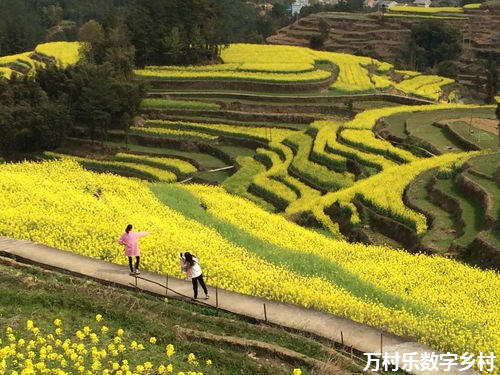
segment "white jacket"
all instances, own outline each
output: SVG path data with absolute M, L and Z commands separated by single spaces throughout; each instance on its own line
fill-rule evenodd
M 190 279 L 195 278 L 201 275 L 202 274 L 202 270 L 200 266 L 196 257 L 193 257 L 194 263 L 195 264 L 191 267 L 187 261 L 183 258 L 181 258 L 180 263 L 181 269 L 187 273 L 187 277 Z

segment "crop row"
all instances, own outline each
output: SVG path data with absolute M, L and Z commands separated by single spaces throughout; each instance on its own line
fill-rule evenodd
M 297 176 L 309 185 L 318 190 L 329 191 L 337 190 L 352 185 L 353 181 L 352 175 L 346 172 L 339 173 L 329 169 L 323 165 L 310 161 L 309 156 L 312 150 L 313 140 L 308 134 L 299 133 L 287 138 L 284 142 L 295 150 L 295 156 L 289 168 L 291 174 Z
M 217 136 L 223 136 L 244 138 L 248 138 L 267 143 L 269 139 L 269 128 L 265 126 L 261 127 L 243 126 L 222 124 L 200 123 L 181 121 L 153 120 L 147 120 L 145 129 L 163 129 L 188 131 L 192 131 Z M 272 128 L 272 139 L 278 142 L 295 132 L 294 130 L 278 128 Z
M 135 74 L 146 79 L 169 80 L 183 80 L 187 79 L 204 80 L 233 80 L 256 81 L 283 82 L 315 82 L 327 80 L 332 74 L 322 70 L 307 71 L 302 73 L 280 73 L 262 72 L 258 71 L 254 72 L 240 71 L 222 71 L 208 72 L 186 71 L 182 70 L 176 71 L 164 71 L 144 69 L 135 70 Z
M 394 69 L 392 65 L 372 58 L 339 53 L 312 50 L 305 47 L 269 45 L 241 44 L 232 44 L 222 51 L 222 58 L 225 64 L 202 66 L 178 67 L 174 66 L 152 67 L 135 71 L 140 76 L 151 79 L 184 80 L 240 80 L 289 83 L 294 82 L 315 82 L 327 80 L 331 75 L 330 71 L 314 68 L 317 63 L 326 62 L 338 66 L 338 75 L 336 81 L 331 84 L 330 89 L 341 94 L 365 93 L 377 90 L 386 90 L 393 86 L 406 93 L 435 100 L 439 99 L 441 91 L 443 86 L 453 82 L 453 80 L 437 76 L 420 75 L 414 78 L 414 73 L 405 74 L 404 80 L 399 83 L 393 82 L 389 76 L 384 74 Z
M 398 12 L 421 13 L 428 14 L 445 13 L 463 13 L 463 8 L 459 7 L 428 7 L 408 6 L 397 6 L 390 8 L 390 12 Z
M 216 110 L 220 109 L 220 105 L 213 103 L 197 101 L 183 100 L 171 100 L 159 98 L 148 98 L 143 100 L 141 104 L 141 108 L 146 109 L 150 108 L 167 109 L 172 109 L 211 110 Z
M 338 137 L 345 143 L 357 148 L 377 154 L 385 156 L 399 163 L 409 162 L 418 159 L 413 154 L 405 150 L 403 150 L 394 146 L 390 143 L 388 141 L 376 138 L 372 130 L 362 129 L 344 129 L 339 132 Z
M 353 148 L 337 141 L 337 134 L 343 125 L 330 121 L 317 121 L 310 125 L 316 132 L 313 150 L 311 157 L 316 159 L 328 159 L 333 169 L 335 169 L 336 163 L 344 160 L 345 165 L 345 157 L 356 161 L 363 165 L 380 170 L 389 168 L 395 165 L 395 163 L 379 154 L 369 153 L 364 152 L 356 148 Z
M 58 158 L 74 160 L 86 168 L 89 169 L 101 172 L 112 172 L 119 174 L 146 179 L 150 181 L 154 181 L 173 182 L 177 181 L 177 175 L 170 170 L 164 169 L 164 167 L 152 166 L 144 162 L 147 159 L 134 158 L 134 156 L 126 156 L 124 154 L 115 161 L 116 160 L 99 160 L 74 156 L 64 155 L 50 152 L 46 152 L 46 156 Z
M 443 87 L 450 84 L 456 82 L 452 79 L 434 75 L 420 75 L 409 79 L 405 80 L 395 85 L 395 87 L 405 92 L 409 93 L 426 98 L 437 100 L 441 97 Z

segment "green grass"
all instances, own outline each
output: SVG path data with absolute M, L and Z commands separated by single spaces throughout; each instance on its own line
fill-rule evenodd
M 172 114 L 163 115 L 162 118 L 166 120 L 175 121 L 189 122 L 202 123 L 215 123 L 239 126 L 269 127 L 303 130 L 307 127 L 307 125 L 299 123 L 269 122 L 269 121 L 264 122 L 262 121 L 241 121 L 230 119 L 223 117 L 207 116 L 209 115 L 200 116 L 192 115 L 196 112 L 186 112 L 186 115 Z M 227 117 L 231 116 L 231 112 L 226 112 Z M 259 114 L 255 114 L 255 118 L 259 116 Z M 248 115 L 252 115 L 250 112 Z
M 407 114 L 407 129 L 410 134 L 429 143 L 442 153 L 453 152 L 460 152 L 464 150 L 462 146 L 457 143 L 453 138 L 440 128 L 432 125 L 434 123 L 446 119 L 456 119 L 470 116 L 472 112 L 475 117 L 489 117 L 493 113 L 491 108 L 486 109 L 457 109 L 430 111 L 425 111 Z
M 451 130 L 470 142 L 476 145 L 482 149 L 499 150 L 498 136 L 489 132 L 484 131 L 473 126 L 474 124 L 474 119 L 471 126 L 469 121 L 455 121 L 450 123 Z
M 467 163 L 471 165 L 473 169 L 488 176 L 492 178 L 496 171 L 500 166 L 500 152 L 492 153 L 491 154 L 481 155 L 476 156 L 467 160 Z
M 188 328 L 223 336 L 233 336 L 266 342 L 293 350 L 309 357 L 325 361 L 335 360 L 331 352 L 319 343 L 307 337 L 261 324 L 257 325 L 246 322 L 231 314 L 171 299 L 167 303 L 161 298 L 102 285 L 87 280 L 42 270 L 38 268 L 0 264 L 0 327 L 10 326 L 17 332 L 26 332 L 26 320 L 33 320 L 43 333 L 55 332 L 53 321 L 57 318 L 62 320 L 63 335 L 78 342 L 74 333 L 86 325 L 97 331 L 102 324 L 107 326 L 111 336 L 121 327 L 124 331 L 123 342 L 135 340 L 145 346 L 145 351 L 127 351 L 129 362 L 140 363 L 150 361 L 156 364 L 168 362 L 165 353 L 166 344 L 174 344 L 176 352 L 170 359 L 176 373 L 182 369 L 187 370 L 186 355 L 194 352 L 201 363 L 197 370 L 207 374 L 290 374 L 293 367 L 289 364 L 282 366 L 269 359 L 255 360 L 244 353 L 221 344 L 217 345 L 180 339 L 176 332 L 175 326 Z M 346 370 L 357 372 L 355 365 L 340 357 L 338 363 L 344 363 Z M 95 320 L 96 314 L 103 314 L 103 319 L 100 325 Z M 4 344 L 8 342 L 3 328 L 0 334 Z M 210 359 L 214 362 L 211 367 L 204 366 L 205 359 Z M 149 337 L 157 337 L 157 344 L 149 344 Z M 301 367 L 305 374 L 310 374 L 310 369 Z
M 500 218 L 500 190 L 494 181 L 480 176 L 475 175 L 469 172 L 464 172 L 465 176 L 470 179 L 477 184 L 483 189 L 485 190 L 490 198 L 491 202 L 491 207 L 488 213 L 492 218 Z
M 481 237 L 489 243 L 495 246 L 496 246 L 497 250 L 500 251 L 500 230 L 498 229 L 489 229 L 491 230 L 484 231 L 480 233 L 480 237 Z
M 437 126 L 430 124 L 422 123 L 418 116 L 407 118 L 406 128 L 410 136 L 417 138 L 431 145 L 441 153 L 458 152 L 462 152 L 466 150 L 459 144 L 445 132 L 445 130 Z
M 172 100 L 168 99 L 156 98 L 148 98 L 143 100 L 141 104 L 141 108 L 145 109 L 149 108 L 168 109 L 180 109 L 193 110 L 191 109 L 200 110 L 217 110 L 220 108 L 220 104 L 206 102 L 196 101 Z
M 409 114 L 407 113 L 397 113 L 386 118 L 386 122 L 388 125 L 387 130 L 396 137 L 404 139 L 407 138 L 407 134 L 405 131 L 405 124 Z
M 225 180 L 231 176 L 232 172 L 231 170 L 223 170 L 221 171 L 211 172 L 205 171 L 197 173 L 196 172 L 195 178 L 206 182 L 213 183 L 222 184 Z
M 483 214 L 480 207 L 475 202 L 470 200 L 458 190 L 454 182 L 449 179 L 438 179 L 438 180 L 435 186 L 444 193 L 457 201 L 462 211 L 462 218 L 465 223 L 464 231 L 463 235 L 457 238 L 456 242 L 460 245 L 466 247 L 471 243 L 476 235 L 481 230 L 484 221 Z
M 235 158 L 238 156 L 247 156 L 254 157 L 252 156 L 256 154 L 254 149 L 242 146 L 226 145 L 220 145 L 216 147 L 232 157 Z
M 453 230 L 454 224 L 453 216 L 448 212 L 442 209 L 428 200 L 428 195 L 427 186 L 436 172 L 435 170 L 429 170 L 420 174 L 412 181 L 407 190 L 406 197 L 411 204 L 432 215 L 434 219 L 432 225 L 425 234 L 421 238 L 422 244 L 426 247 L 439 252 L 446 252 L 456 236 Z

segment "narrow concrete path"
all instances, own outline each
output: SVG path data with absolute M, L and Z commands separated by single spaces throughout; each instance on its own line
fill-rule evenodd
M 329 314 L 293 305 L 219 289 L 209 286 L 210 299 L 201 301 L 215 307 L 230 312 L 286 327 L 311 333 L 345 345 L 363 353 L 382 353 L 390 358 L 416 352 L 412 357 L 419 359 L 421 354 L 436 352 L 432 349 L 407 338 L 396 336 L 390 333 Z M 128 267 L 84 256 L 33 242 L 0 237 L 0 255 L 8 257 L 24 263 L 34 264 L 45 268 L 69 273 L 74 275 L 91 278 L 101 282 L 129 288 L 136 288 L 163 297 L 189 299 L 192 295 L 192 287 L 190 281 L 180 279 L 142 270 L 139 277 L 128 276 Z M 439 365 L 434 371 L 415 369 L 409 372 L 420 375 L 447 374 L 479 374 L 471 370 L 459 371 L 462 366 L 454 365 L 449 372 Z M 370 368 L 374 368 L 377 361 L 375 361 Z M 400 366 L 406 363 L 400 360 Z M 168 291 L 165 287 L 168 281 Z

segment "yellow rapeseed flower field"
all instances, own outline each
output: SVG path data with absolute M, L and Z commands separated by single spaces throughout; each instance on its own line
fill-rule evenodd
M 47 43 L 40 44 L 35 48 L 35 52 L 48 56 L 53 57 L 61 68 L 65 68 L 69 65 L 72 65 L 77 63 L 81 56 L 81 51 L 85 46 L 85 44 L 78 42 L 51 42 Z
M 333 240 L 295 225 L 282 217 L 265 212 L 246 200 L 227 194 L 223 189 L 196 185 L 185 187 L 203 203 L 209 213 L 271 246 L 281 246 L 285 252 L 307 257 L 317 257 L 358 282 L 337 284 L 328 273 L 304 274 L 278 259 L 274 261 L 264 259 L 252 251 L 225 238 L 216 230 L 191 219 L 159 202 L 146 183 L 109 174 L 97 174 L 84 170 L 71 160 L 0 165 L 0 235 L 33 240 L 89 256 L 125 264 L 125 258 L 115 241 L 127 223 L 134 223 L 138 230 L 153 232 L 141 241 L 144 268 L 181 277 L 176 255 L 179 251 L 191 250 L 199 256 L 209 277 L 208 282 L 227 289 L 306 306 L 386 329 L 397 334 L 410 336 L 438 350 L 449 350 L 456 353 L 499 351 L 500 323 L 496 316 L 500 306 L 500 276 L 494 272 L 483 271 L 443 258 L 415 255 L 381 246 L 369 246 Z M 403 167 L 413 172 L 436 165 L 446 165 L 460 157 L 455 154 L 411 163 Z M 394 167 L 379 173 L 394 186 L 395 196 L 402 197 L 395 180 L 400 177 Z M 354 292 L 358 284 L 363 285 L 381 298 Z M 401 302 L 390 302 L 391 297 Z M 374 181 L 370 188 L 377 187 Z

